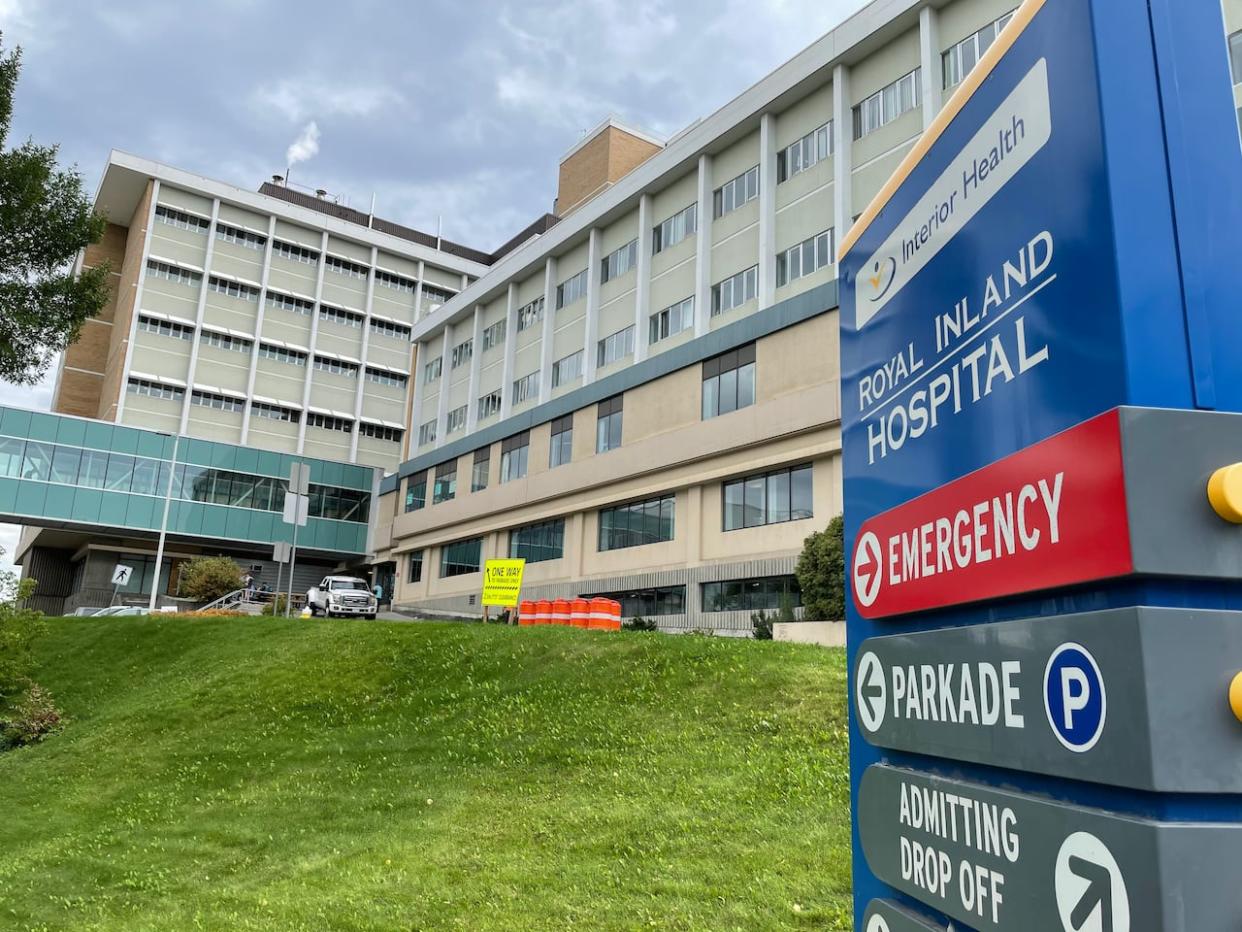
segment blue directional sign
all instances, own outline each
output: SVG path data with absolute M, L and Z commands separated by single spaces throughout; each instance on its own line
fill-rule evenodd
M 1067 748 L 1076 752 L 1087 752 L 1096 745 L 1103 730 L 1107 709 L 1106 691 L 1102 676 L 1094 657 L 1083 647 L 1074 643 L 1060 645 L 1049 659 L 1044 676 L 1044 703 L 1049 723 L 1059 741 Z

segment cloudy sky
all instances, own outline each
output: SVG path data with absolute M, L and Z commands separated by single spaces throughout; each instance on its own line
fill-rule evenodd
M 609 112 L 663 137 L 710 113 L 864 5 L 864 0 L 486 0 L 355 0 L 349 4 L 322 0 L 201 0 L 195 4 L 165 0 L 0 0 L 3 45 L 23 47 L 23 69 L 15 103 L 13 138 L 60 144 L 63 162 L 76 164 L 93 191 L 110 148 L 121 149 L 252 189 L 285 166 L 291 149 L 305 159 L 294 166 L 292 180 L 326 189 L 365 210 L 375 194 L 378 214 L 432 232 L 441 216 L 445 237 L 490 251 L 551 206 L 559 157 Z M 31 390 L 0 385 L 7 403 L 46 409 L 50 402 L 50 383 Z M 11 551 L 16 532 L 0 525 L 0 546 Z

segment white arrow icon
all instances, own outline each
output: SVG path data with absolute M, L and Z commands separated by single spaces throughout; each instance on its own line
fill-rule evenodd
M 878 595 L 882 578 L 882 562 L 880 542 L 873 532 L 867 531 L 860 536 L 856 548 L 853 564 L 853 579 L 855 595 L 859 603 L 864 607 L 870 607 L 875 601 Z
M 1077 832 L 1070 835 L 1061 846 L 1055 866 L 1055 893 L 1058 911 L 1065 932 L 1130 932 L 1130 915 L 1127 890 L 1121 870 L 1112 854 L 1100 839 L 1086 832 Z
M 890 932 L 890 928 L 883 916 L 876 914 L 871 917 L 866 928 L 866 932 Z
M 883 667 L 878 657 L 873 652 L 867 651 L 860 659 L 856 676 L 856 707 L 859 720 L 868 732 L 875 733 L 882 725 L 886 715 L 886 683 Z

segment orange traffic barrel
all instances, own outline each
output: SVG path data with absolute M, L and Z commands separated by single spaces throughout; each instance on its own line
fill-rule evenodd
M 610 620 L 608 630 L 617 631 L 621 630 L 622 624 L 621 617 L 622 605 L 617 601 L 613 600 L 609 600 L 609 604 Z
M 582 628 L 588 628 L 591 614 L 590 607 L 590 603 L 584 599 L 579 598 L 571 601 L 570 606 L 570 624 L 575 627 Z
M 528 600 L 520 602 L 518 622 L 519 626 L 535 625 L 536 603 Z
M 597 597 L 590 600 L 590 609 L 588 627 L 593 630 L 607 630 L 610 620 L 610 605 L 608 599 Z
M 536 604 L 534 620 L 534 624 L 539 625 L 546 625 L 551 623 L 552 603 L 547 600 L 539 600 Z
M 557 625 L 569 625 L 571 620 L 570 611 L 570 604 L 568 600 L 562 599 L 557 599 L 552 602 L 552 614 L 551 623 Z

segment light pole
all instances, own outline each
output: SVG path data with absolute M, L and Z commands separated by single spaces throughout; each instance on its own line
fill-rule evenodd
M 155 561 L 155 572 L 152 584 L 148 608 L 150 612 L 155 612 L 159 588 L 163 557 L 165 546 L 169 514 L 181 435 L 178 433 L 174 435 L 174 443 L 168 479 L 165 490 L 163 512 Z

